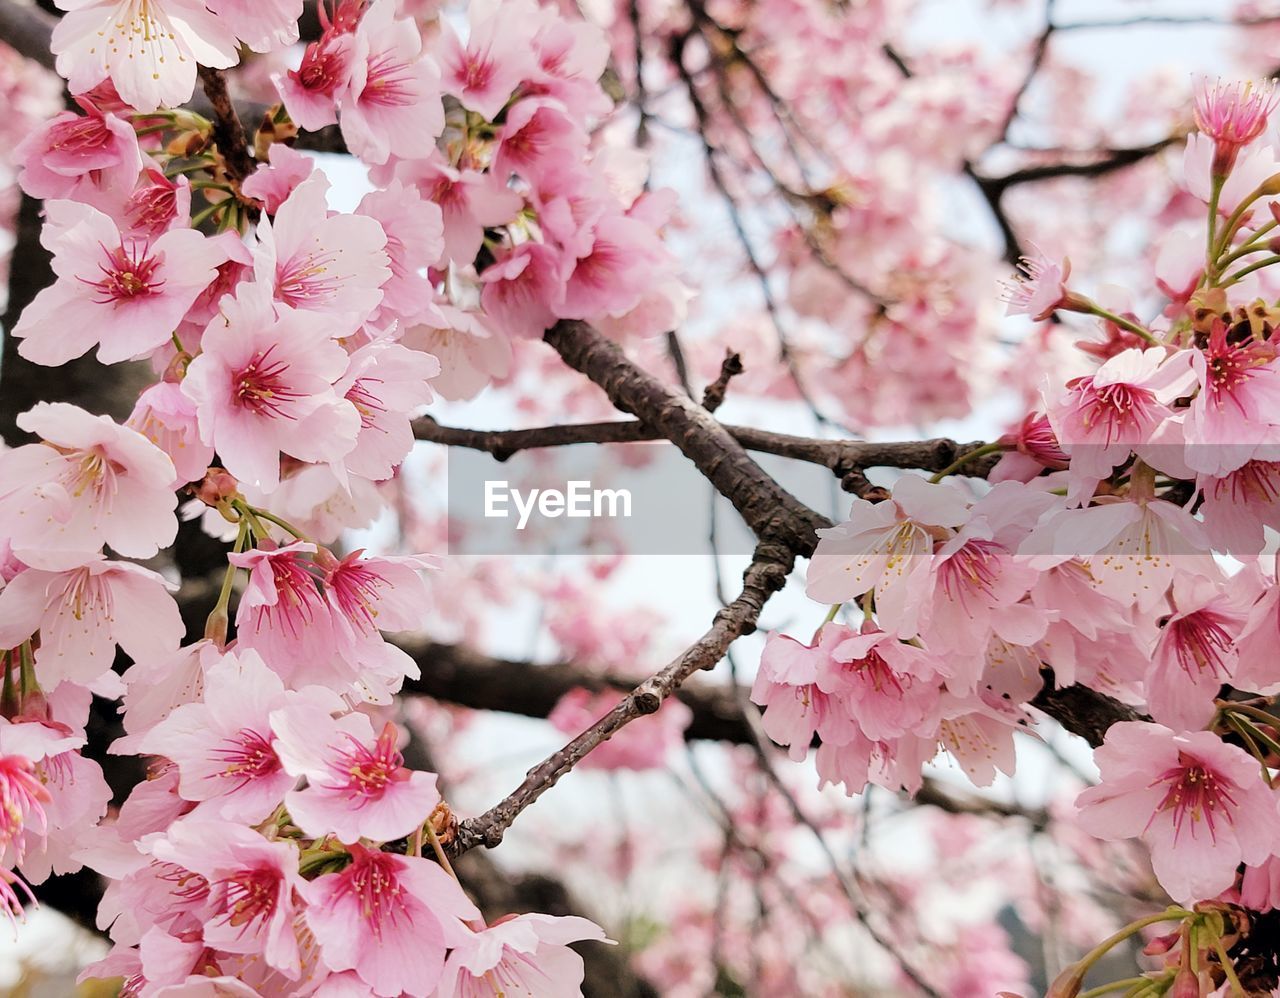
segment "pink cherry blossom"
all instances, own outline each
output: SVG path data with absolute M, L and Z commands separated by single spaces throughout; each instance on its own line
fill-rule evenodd
M 1214 174 L 1224 176 L 1231 171 L 1239 150 L 1259 137 L 1267 127 L 1269 116 L 1280 99 L 1273 81 L 1226 84 L 1219 82 L 1212 86 L 1205 79 L 1195 102 L 1195 120 L 1197 128 L 1215 142 Z
M 426 160 L 403 163 L 397 169 L 396 174 L 406 183 L 417 187 L 423 198 L 438 205 L 441 209 L 444 232 L 445 255 L 459 266 L 466 266 L 474 261 L 483 241 L 485 228 L 504 225 L 512 221 L 524 206 L 524 198 L 493 173 L 456 169 L 437 157 Z
M 27 564 L 44 569 L 68 569 L 92 559 L 105 542 L 122 555 L 145 558 L 172 542 L 176 533 L 175 498 L 171 490 L 175 477 L 173 464 L 163 452 L 135 430 L 116 425 L 108 416 L 94 416 L 68 403 L 42 403 L 17 418 L 18 426 L 41 437 L 43 441 L 0 453 L 0 533 L 12 536 L 12 552 Z
M 391 276 L 382 286 L 383 299 L 373 318 L 378 321 L 393 317 L 411 321 L 430 305 L 434 296 L 431 284 L 424 272 L 439 262 L 444 250 L 442 214 L 438 206 L 421 198 L 416 189 L 403 186 L 398 180 L 393 180 L 385 189 L 373 191 L 363 198 L 354 213 L 376 219 L 386 235 L 386 250 Z
M 652 229 L 644 224 L 624 216 L 607 215 L 592 228 L 590 246 L 571 264 L 566 266 L 566 280 L 562 296 L 552 307 L 560 318 L 583 319 L 606 315 L 622 315 L 636 306 L 649 288 L 651 270 L 666 263 L 666 251 Z
M 107 210 L 129 196 L 142 169 L 142 159 L 134 129 L 129 123 L 113 114 L 103 112 L 90 102 L 83 101 L 84 114 L 68 111 L 59 114 L 28 136 L 12 153 L 14 160 L 22 165 L 18 183 L 32 198 L 47 199 L 68 198 Z
M 312 158 L 282 143 L 273 143 L 269 149 L 268 162 L 262 164 L 242 182 L 241 189 L 244 194 L 262 202 L 264 210 L 273 216 L 301 182 L 308 178 L 315 168 L 315 162 Z
M 440 374 L 440 364 L 434 356 L 394 343 L 376 340 L 350 354 L 348 370 L 335 385 L 335 392 L 354 405 L 360 417 L 360 427 L 354 448 L 343 456 L 341 463 L 350 473 L 376 481 L 389 479 L 414 445 L 410 419 L 434 398 L 428 380 Z
M 49 201 L 45 206 L 48 222 L 41 241 L 52 253 L 57 282 L 40 292 L 15 325 L 13 335 L 22 340 L 18 351 L 30 361 L 49 366 L 61 365 L 97 345 L 99 362 L 107 364 L 143 357 L 167 342 L 187 310 L 216 276 L 215 267 L 225 260 L 218 244 L 193 229 L 174 229 L 149 242 L 124 236 L 110 218 L 90 206 L 68 201 Z
M 429 609 L 430 593 L 421 571 L 440 568 L 440 561 L 427 555 L 409 556 L 369 556 L 361 549 L 352 552 L 339 561 L 331 555 L 320 559 L 326 601 L 331 609 L 335 622 L 355 640 L 373 638 L 378 631 L 408 631 L 421 629 Z
M 432 60 L 421 57 L 422 36 L 412 20 L 395 18 L 396 4 L 390 0 L 374 0 L 355 31 L 355 48 L 348 88 L 342 99 L 341 129 L 350 151 L 372 165 L 385 163 L 392 155 L 404 159 L 427 159 L 435 150 L 435 141 L 445 126 L 440 98 L 440 71 Z
M 1071 454 L 1071 473 L 1095 479 L 1105 478 L 1132 453 L 1133 449 L 1151 438 L 1160 424 L 1172 415 L 1170 404 L 1193 385 L 1189 356 L 1184 352 L 1170 358 L 1163 348 L 1153 347 L 1145 350 L 1129 349 L 1106 361 L 1094 374 L 1068 382 L 1066 395 L 1055 402 L 1048 401 L 1048 416 L 1062 446 Z
M 929 560 L 920 556 L 932 554 L 936 528 L 957 527 L 968 519 L 968 505 L 962 494 L 948 484 L 932 485 L 917 476 L 905 475 L 893 485 L 893 499 L 875 504 L 855 498 L 848 521 L 835 527 L 819 531 L 819 543 L 809 566 L 806 591 L 809 598 L 826 603 L 844 602 L 875 589 L 877 602 L 896 599 L 909 573 Z
M 260 246 L 255 256 L 256 279 L 272 288 L 275 300 L 293 309 L 327 313 L 324 322 L 342 323 L 347 327 L 334 335 L 347 335 L 374 312 L 383 299 L 381 287 L 391 276 L 385 251 L 386 236 L 381 226 L 372 218 L 347 214 L 328 215 L 325 196 L 330 183 L 318 170 L 300 183 L 280 206 L 273 221 L 262 220 L 258 229 Z
M 166 178 L 162 172 L 149 168 L 143 173 L 143 181 L 125 202 L 121 211 L 129 226 L 127 236 L 137 239 L 155 239 L 172 229 L 187 227 L 190 221 L 191 187 L 186 177 L 180 176 L 173 180 Z
M 295 542 L 282 547 L 269 549 L 260 548 L 229 556 L 230 564 L 250 571 L 248 585 L 240 601 L 235 618 L 238 646 L 259 651 L 275 670 L 288 680 L 308 669 L 312 677 L 333 655 L 343 652 L 342 632 L 337 630 L 331 607 L 318 589 L 319 573 L 312 563 L 299 556 L 317 551 L 313 543 Z
M 1261 444 L 1280 444 L 1280 421 L 1270 417 L 1280 403 L 1280 366 L 1273 346 L 1255 343 L 1227 343 L 1227 326 L 1219 320 L 1213 324 L 1206 351 L 1190 351 L 1191 364 L 1201 389 L 1192 402 L 1185 421 L 1186 463 L 1196 471 L 1220 477 L 1240 468 L 1255 455 Z
M 446 950 L 467 943 L 468 931 L 462 920 L 478 919 L 480 913 L 466 897 L 457 883 L 434 862 L 414 857 L 377 852 L 358 844 L 351 844 L 352 863 L 338 873 L 324 875 L 303 886 L 308 906 L 306 920 L 320 948 L 322 961 L 332 971 L 354 970 L 374 995 L 384 998 L 425 998 L 432 993 L 441 977 Z
M 556 322 L 556 314 L 551 303 L 559 300 L 564 291 L 563 260 L 554 249 L 542 243 L 525 242 L 484 270 L 481 275 L 482 284 L 481 301 L 485 312 L 497 330 L 509 336 L 536 340 Z
M 298 706 L 276 711 L 270 716 L 278 753 L 286 770 L 293 776 L 306 776 L 306 788 L 289 792 L 285 799 L 292 821 L 316 839 L 331 834 L 346 844 L 363 839 L 382 842 L 404 837 L 421 827 L 440 800 L 435 775 L 406 769 L 397 746 L 398 730 L 389 721 L 377 736 L 367 716 L 352 712 L 334 720 L 320 708 Z
M 1022 258 L 1021 265 L 1022 273 L 1004 285 L 1004 299 L 1008 304 L 1006 315 L 1027 315 L 1034 321 L 1041 322 L 1067 304 L 1070 293 L 1065 286 L 1071 271 L 1070 260 L 1064 260 L 1058 265 L 1037 248 L 1034 256 Z
M 492 169 L 500 177 L 516 174 L 536 185 L 544 170 L 558 167 L 566 158 L 581 161 L 587 152 L 587 136 L 583 130 L 558 102 L 543 99 L 520 100 L 506 113 L 498 145 L 494 153 Z
M 91 0 L 79 3 L 65 0 L 62 9 L 67 11 L 55 26 L 51 46 L 57 57 L 57 68 L 74 93 L 82 93 L 109 79 L 125 103 L 140 111 L 151 111 L 161 107 L 176 107 L 191 99 L 198 65 L 222 69 L 237 63 L 235 30 L 204 5 L 190 0 L 130 0 L 122 5 L 118 0 Z
M 401 339 L 405 345 L 438 358 L 442 372 L 432 381 L 432 387 L 440 396 L 451 401 L 473 398 L 495 379 L 505 378 L 510 372 L 513 359 L 512 347 L 509 339 L 490 330 L 478 315 L 447 306 L 441 310 L 445 325 L 424 324 L 410 327 Z
M 1237 556 L 1260 555 L 1265 545 L 1265 527 L 1280 530 L 1280 461 L 1254 459 L 1222 477 L 1199 475 L 1196 480 L 1204 497 L 1201 509 L 1205 531 L 1217 550 Z
M 609 942 L 598 925 L 582 917 L 522 914 L 509 917 L 472 934 L 452 951 L 446 961 L 436 994 L 440 998 L 479 998 L 496 990 L 527 995 L 531 998 L 581 998 L 584 969 L 582 957 L 568 947 L 568 943 L 588 940 Z
M 1218 894 L 1233 884 L 1239 863 L 1261 864 L 1275 849 L 1276 799 L 1260 776 L 1257 762 L 1241 749 L 1227 744 L 1211 732 L 1176 733 L 1161 725 L 1138 722 L 1123 722 L 1113 725 L 1095 756 L 1102 774 L 1102 784 L 1084 791 L 1077 799 L 1078 821 L 1088 833 L 1107 840 L 1141 837 L 1151 849 L 1153 866 L 1161 884 L 1177 902 L 1187 903 Z
M 275 77 L 273 82 L 291 118 L 302 128 L 316 130 L 337 123 L 337 99 L 346 89 L 354 67 L 355 43 L 351 33 L 326 30 L 318 41 L 310 42 L 304 50 L 299 68 Z
M 1181 575 L 1174 578 L 1172 592 L 1173 613 L 1166 621 L 1155 646 L 1145 680 L 1151 717 L 1175 730 L 1195 730 L 1209 723 L 1215 713 L 1214 700 L 1222 684 L 1232 681 L 1238 652 L 1235 644 L 1244 626 L 1252 592 L 1237 594 L 1222 589 L 1215 579 Z
M 341 321 L 270 302 L 262 285 L 244 285 L 234 298 L 223 299 L 223 317 L 213 320 L 202 339 L 202 353 L 192 361 L 182 384 L 184 393 L 195 402 L 201 440 L 223 455 L 225 466 L 234 476 L 270 492 L 278 486 L 281 453 L 306 461 L 337 461 L 353 448 L 361 422 L 356 407 L 333 392 L 333 385 L 347 367 L 347 354 L 331 337 L 342 328 Z
M 892 739 L 934 723 L 939 693 L 938 677 L 944 671 L 941 662 L 920 648 L 900 641 L 893 635 L 867 625 L 862 634 L 846 637 L 833 648 L 832 657 L 838 668 L 835 674 L 817 679 L 820 687 L 839 696 L 839 708 L 850 713 L 864 737 L 874 741 Z
M 201 820 L 192 816 L 175 823 L 149 849 L 158 861 L 171 863 L 201 876 L 208 884 L 208 907 L 202 938 L 207 945 L 227 953 L 259 954 L 268 965 L 294 978 L 302 972 L 294 921 L 302 909 L 299 900 L 298 846 L 287 840 L 270 841 L 249 828 L 227 821 Z
M 176 763 L 180 777 L 178 792 L 183 799 L 203 804 L 201 810 L 210 816 L 251 824 L 262 821 L 275 809 L 296 782 L 296 776 L 285 769 L 274 745 L 275 737 L 269 721 L 272 711 L 299 703 L 319 704 L 318 710 L 340 708 L 340 702 L 328 692 L 311 688 L 301 693 L 287 690 L 280 679 L 253 650 L 229 653 L 206 669 L 202 700 L 180 705 L 139 740 L 139 751 L 164 756 Z
M 44 827 L 37 828 L 28 822 L 23 842 L 18 854 L 21 858 L 19 867 L 25 880 L 32 884 L 41 884 L 52 875 L 64 875 L 79 871 L 83 865 L 78 855 L 86 835 L 106 813 L 113 794 L 98 763 L 69 748 L 60 752 L 54 747 L 44 759 L 36 763 L 35 773 L 50 798 L 44 806 Z
M 490 120 L 496 119 L 518 84 L 534 71 L 534 54 L 529 45 L 529 36 L 537 11 L 536 5 L 525 0 L 507 0 L 490 5 L 481 18 L 473 19 L 465 46 L 450 26 L 444 24 L 436 51 L 442 73 L 441 88 L 457 98 L 464 107 Z
M 15 647 L 39 630 L 41 643 L 35 654 L 37 679 L 50 690 L 65 679 L 89 686 L 110 672 L 116 644 L 135 660 L 166 655 L 176 649 L 185 631 L 178 609 L 168 590 L 172 588 L 160 575 L 135 564 L 98 559 L 67 571 L 55 572 L 30 569 L 17 576 L 0 593 L 0 647 Z
M 796 761 L 804 760 L 816 734 L 824 744 L 843 745 L 862 737 L 858 726 L 840 698 L 849 688 L 849 678 L 844 675 L 845 664 L 835 660 L 836 648 L 856 633 L 844 625 L 829 623 L 824 625 L 812 644 L 804 644 L 788 636 L 774 633 L 768 637 L 751 693 L 751 701 L 765 708 L 761 727 L 776 742 L 789 748 L 789 756 Z
M 164 381 L 151 386 L 140 394 L 126 425 L 144 436 L 172 460 L 175 470 L 175 476 L 171 484 L 174 489 L 203 478 L 214 458 L 214 448 L 200 439 L 195 403 L 182 390 L 179 383 Z

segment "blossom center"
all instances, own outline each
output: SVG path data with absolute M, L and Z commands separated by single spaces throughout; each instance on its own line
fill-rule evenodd
M 247 728 L 241 730 L 226 747 L 215 750 L 215 754 L 226 766 L 218 775 L 238 779 L 241 785 L 276 772 L 282 767 L 268 739 L 258 732 Z
M 122 241 L 119 247 L 111 249 L 101 245 L 105 258 L 98 266 L 103 276 L 97 281 L 80 280 L 97 290 L 99 296 L 94 299 L 95 304 L 120 304 L 158 294 L 166 283 L 156 275 L 163 257 L 150 255 L 150 244 L 134 242 L 127 244 Z
M 302 393 L 291 388 L 286 378 L 289 368 L 289 363 L 272 357 L 276 348 L 274 344 L 265 351 L 257 351 L 246 364 L 232 375 L 233 402 L 257 415 L 290 419 L 296 418 L 285 408 L 288 404 L 302 397 Z
M 1203 821 L 1211 839 L 1216 842 L 1216 824 L 1220 821 L 1233 822 L 1232 812 L 1237 803 L 1231 792 L 1237 789 L 1232 781 L 1219 775 L 1195 757 L 1179 752 L 1178 764 L 1166 770 L 1150 786 L 1166 786 L 1166 792 L 1152 816 L 1151 821 L 1164 812 L 1172 812 L 1175 845 L 1189 817 L 1192 837 L 1196 835 L 1196 826 Z
M 244 926 L 258 919 L 268 919 L 275 911 L 279 894 L 278 890 L 280 878 L 278 871 L 266 867 L 250 870 L 244 870 L 219 882 L 225 891 L 225 919 L 230 926 Z

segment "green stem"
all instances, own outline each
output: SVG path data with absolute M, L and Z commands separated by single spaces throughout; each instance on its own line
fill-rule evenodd
M 38 691 L 39 687 L 34 670 L 34 658 L 30 638 L 20 646 L 19 701 L 25 700 L 28 694 Z
M 187 173 L 192 173 L 210 169 L 213 165 L 213 160 L 206 157 L 202 157 L 197 160 L 184 166 L 180 166 L 176 167 L 170 164 L 165 168 L 164 175 L 168 179 Z
M 246 507 L 252 514 L 273 523 L 287 531 L 300 541 L 309 541 L 307 535 L 291 524 L 287 521 L 271 513 L 264 509 L 253 507 Z
M 222 201 L 207 206 L 191 218 L 190 227 L 195 228 L 211 217 L 216 213 L 225 209 L 229 201 Z
M 229 618 L 228 607 L 237 568 L 234 564 L 229 563 L 225 572 L 217 603 L 208 616 L 204 632 L 206 639 L 213 640 L 220 648 L 225 646 Z M 241 519 L 232 552 L 237 554 L 243 551 L 248 540 L 250 527 L 246 520 Z
M 1280 255 L 1272 255 L 1242 268 L 1223 279 L 1222 286 L 1227 287 L 1236 283 L 1249 274 L 1280 262 Z
M 1096 998 L 1131 986 L 1148 984 L 1152 979 L 1144 976 L 1137 976 L 1116 981 L 1096 987 L 1080 993 L 1077 998 Z
M 1215 949 L 1219 958 L 1219 962 L 1232 987 L 1233 993 L 1241 998 L 1245 998 L 1247 994 L 1238 977 L 1233 964 L 1230 960 L 1220 937 L 1215 935 L 1213 941 Z
M 1103 308 L 1095 303 L 1091 303 L 1091 314 L 1107 320 L 1122 328 L 1134 333 L 1151 345 L 1161 345 L 1152 333 L 1144 327 L 1134 322 Z
M 1219 705 L 1224 709 L 1243 714 L 1275 728 L 1280 728 L 1280 717 L 1250 705 L 1242 703 L 1218 701 Z
M 1268 233 L 1277 227 L 1277 222 L 1273 220 L 1255 229 L 1249 240 L 1224 257 L 1220 257 L 1219 264 L 1221 269 L 1225 269 L 1227 265 L 1245 256 L 1268 249 L 1267 241 L 1259 241 L 1259 237 Z
M 1225 177 L 1215 176 L 1211 179 L 1211 190 L 1208 208 L 1208 224 L 1205 273 L 1209 288 L 1215 286 L 1216 277 L 1217 237 L 1217 225 L 1218 207 Z
M 1076 966 L 1086 971 L 1112 948 L 1147 926 L 1167 921 L 1179 921 L 1193 917 L 1194 913 L 1180 907 L 1172 906 L 1164 912 L 1142 918 L 1130 923 L 1102 941 L 1077 962 Z
M 1248 750 L 1255 758 L 1260 765 L 1263 778 L 1269 787 L 1273 786 L 1270 771 L 1265 761 L 1265 753 L 1253 736 L 1256 730 L 1249 721 L 1230 713 L 1226 713 L 1225 717 L 1228 725 L 1236 731 L 1245 742 Z
M 987 443 L 961 456 L 949 465 L 930 478 L 930 483 L 937 484 L 944 478 L 954 473 L 960 468 L 971 461 L 993 453 L 1002 452 L 1006 449 L 1004 445 L 999 443 Z

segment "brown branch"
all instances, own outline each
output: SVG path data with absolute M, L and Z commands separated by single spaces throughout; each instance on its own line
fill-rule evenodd
M 631 362 L 620 347 L 583 322 L 561 321 L 543 336 L 567 364 L 602 388 L 618 410 L 633 414 L 675 444 L 693 462 L 716 489 L 732 503 L 758 538 L 783 543 L 793 554 L 809 556 L 816 545 L 816 529 L 830 525 L 830 521 L 801 503 L 759 467 L 727 429 L 697 403 L 675 392 Z
M 214 118 L 213 125 L 214 138 L 230 176 L 237 182 L 242 181 L 254 171 L 255 165 L 250 152 L 245 130 L 228 92 L 225 73 L 221 70 L 200 66 L 198 70 L 201 84 L 212 108 Z
M 732 350 L 727 350 L 718 376 L 714 382 L 707 386 L 703 394 L 702 403 L 704 409 L 713 414 L 723 403 L 730 382 L 732 378 L 742 373 L 744 369 L 740 355 Z
M 874 442 L 813 438 L 730 424 L 719 424 L 745 449 L 820 465 L 841 476 L 858 469 L 885 467 L 940 471 L 952 464 L 958 456 L 984 445 L 979 442 L 961 444 L 944 438 L 916 441 Z M 523 450 L 583 444 L 631 443 L 666 439 L 663 434 L 634 419 L 504 430 L 477 430 L 441 425 L 427 415 L 415 421 L 412 429 L 419 440 L 487 452 L 500 462 Z M 998 458 L 993 457 L 966 464 L 965 473 L 982 478 Z
M 1099 177 L 1139 163 L 1157 154 L 1183 138 L 1183 133 L 1168 136 L 1144 146 L 1101 150 L 1083 161 L 1059 162 L 1026 167 L 998 177 L 974 176 L 984 191 L 989 188 L 999 194 L 1013 186 L 1064 177 Z
M 639 685 L 599 721 L 533 768 L 518 788 L 482 815 L 461 822 L 451 850 L 460 853 L 479 845 L 495 848 L 516 818 L 592 750 L 634 719 L 653 713 L 695 672 L 715 667 L 735 639 L 754 630 L 763 607 L 772 594 L 782 588 L 795 560 L 792 551 L 776 543 L 763 542 L 757 547 L 755 557 L 744 574 L 743 591 L 731 604 L 718 612 L 710 629 L 669 665 Z

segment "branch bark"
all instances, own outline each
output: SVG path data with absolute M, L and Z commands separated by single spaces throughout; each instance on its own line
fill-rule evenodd
M 697 671 L 715 667 L 735 638 L 754 632 L 761 611 L 772 594 L 782 588 L 794 562 L 794 553 L 777 543 L 761 543 L 745 574 L 742 594 L 717 614 L 711 628 L 679 657 L 626 695 L 607 715 L 529 771 L 524 781 L 508 796 L 480 816 L 462 821 L 450 849 L 458 854 L 480 845 L 492 848 L 499 844 L 516 818 L 592 750 L 634 719 L 656 712 L 667 698 Z

